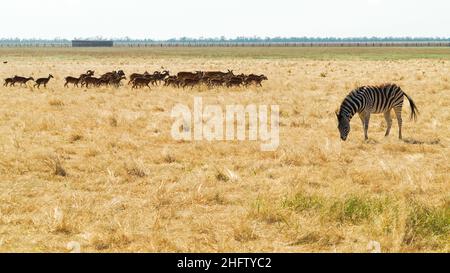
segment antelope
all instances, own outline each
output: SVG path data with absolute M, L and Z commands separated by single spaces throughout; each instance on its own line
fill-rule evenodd
M 155 71 L 153 75 L 155 79 L 156 82 L 159 83 L 165 79 L 166 77 L 170 76 L 170 74 L 168 70 L 164 70 L 162 73 L 158 71 Z
M 149 88 L 150 88 L 149 84 L 153 79 L 149 77 L 136 77 L 138 78 L 134 78 L 134 80 L 132 82 L 132 89 L 135 89 L 147 86 Z
M 40 78 L 35 81 L 34 87 L 36 87 L 37 86 L 39 90 L 41 84 L 43 84 L 46 89 L 47 82 L 48 83 L 51 78 L 54 78 L 50 73 L 49 76 L 45 78 Z
M 8 85 L 8 84 L 12 86 L 13 83 L 13 81 L 14 83 L 13 78 L 7 78 L 3 80 L 5 81 L 4 82 L 3 86 L 7 87 Z
M 91 70 L 87 70 L 87 72 L 83 74 L 80 75 L 79 79 L 79 83 L 83 84 L 81 85 L 83 86 L 85 78 L 90 77 L 92 77 L 95 73 L 95 71 Z
M 78 87 L 78 84 L 80 80 L 80 78 L 76 78 L 71 76 L 69 76 L 65 78 L 66 82 L 65 81 L 64 87 L 68 87 L 69 82 L 70 83 L 73 84 L 73 85 Z
M 98 78 L 96 84 L 94 85 L 99 86 L 103 85 L 105 86 L 109 85 L 112 79 L 113 78 Z
M 196 73 L 190 72 L 179 72 L 177 75 L 178 79 L 182 81 L 186 79 L 199 79 L 203 77 L 203 72 L 199 71 L 194 72 Z
M 180 86 L 180 82 L 178 78 L 176 77 L 178 76 L 171 76 L 167 77 L 164 81 L 164 86 L 171 86 L 171 85 L 175 87 L 179 87 Z
M 150 75 L 146 70 L 143 74 L 135 73 L 134 73 L 129 76 L 130 80 L 129 79 L 128 85 L 132 84 L 132 82 L 133 82 L 135 78 L 142 77 Z
M 83 82 L 81 84 L 82 88 L 84 86 L 86 86 L 87 89 L 90 85 L 99 86 L 100 82 L 100 79 L 95 77 L 89 76 L 83 78 Z
M 15 86 L 15 83 L 19 82 L 21 86 L 22 85 L 24 84 L 26 85 L 28 81 L 33 80 L 34 82 L 34 78 L 32 77 L 27 77 L 29 78 L 25 77 L 19 76 L 14 76 L 13 79 L 12 86 Z
M 118 88 L 121 84 L 121 80 L 125 80 L 127 78 L 124 76 L 119 76 L 115 77 L 111 79 L 110 78 L 109 84 L 110 84 Z
M 186 87 L 189 86 L 191 87 L 191 90 L 194 86 L 199 84 L 200 82 L 200 78 L 192 79 L 194 78 L 184 78 L 186 79 L 182 80 L 182 84 L 181 84 L 184 89 Z
M 118 77 L 125 76 L 125 72 L 124 74 L 123 70 L 118 70 L 120 71 L 116 71 L 108 72 L 104 74 L 99 78 L 102 79 L 106 79 L 111 80 L 113 78 Z
M 215 78 L 229 76 L 234 76 L 233 71 L 234 70 L 227 70 L 227 72 L 215 71 L 209 71 L 202 73 L 205 75 L 203 76 Z
M 88 70 L 87 71 L 87 72 L 83 74 L 81 74 L 78 78 L 70 76 L 69 76 L 65 78 L 66 82 L 65 81 L 64 87 L 68 87 L 69 82 L 70 83 L 77 87 L 79 87 L 78 83 L 83 83 L 85 78 L 89 76 L 93 76 L 95 72 L 96 71 Z
M 211 78 L 213 79 L 209 79 L 208 84 L 209 87 L 223 86 L 223 85 L 225 82 L 225 80 L 221 78 Z
M 263 80 L 268 80 L 268 78 L 264 75 L 257 75 L 251 74 L 247 76 L 244 81 L 244 85 L 247 86 L 253 83 L 254 83 L 259 86 L 262 86 L 262 84 L 261 84 Z
M 237 86 L 241 86 L 243 83 L 243 79 L 242 77 L 238 77 L 234 76 L 236 77 L 232 77 L 226 81 L 226 86 L 228 87 Z

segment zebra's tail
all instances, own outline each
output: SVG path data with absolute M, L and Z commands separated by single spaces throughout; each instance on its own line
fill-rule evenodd
M 408 100 L 410 105 L 411 111 L 410 119 L 413 119 L 415 121 L 417 119 L 417 115 L 419 112 L 419 111 L 416 105 L 412 99 L 413 98 L 409 97 L 405 92 L 404 94 Z

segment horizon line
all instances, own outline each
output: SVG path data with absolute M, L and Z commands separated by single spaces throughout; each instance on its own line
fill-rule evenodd
M 256 40 L 264 41 L 277 40 L 334 40 L 338 41 L 353 40 L 388 40 L 409 41 L 422 40 L 420 41 L 429 40 L 450 40 L 450 37 L 442 36 L 437 36 L 433 37 L 429 36 L 352 36 L 345 37 L 323 36 L 290 36 L 292 37 L 282 36 L 263 37 L 257 36 L 244 36 L 232 37 L 232 38 L 223 36 L 217 37 L 177 37 L 166 39 L 145 38 L 119 37 L 111 37 L 96 36 L 92 37 L 83 37 L 65 38 L 61 37 L 47 38 L 37 38 L 29 37 L 25 38 L 15 37 L 0 37 L 0 41 L 9 41 L 13 40 L 24 41 L 62 41 L 85 40 L 131 41 L 151 41 L 155 42 L 186 41 L 217 41 Z

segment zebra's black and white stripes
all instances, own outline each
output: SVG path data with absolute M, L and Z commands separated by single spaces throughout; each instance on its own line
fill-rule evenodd
M 401 114 L 404 97 L 405 96 L 409 101 L 411 109 L 411 119 L 416 119 L 418 110 L 414 102 L 407 94 L 402 91 L 400 87 L 394 84 L 387 84 L 379 86 L 362 86 L 352 91 L 343 101 L 338 112 L 336 113 L 339 124 L 338 127 L 341 139 L 345 141 L 350 130 L 350 120 L 357 112 L 363 124 L 365 140 L 369 138 L 367 132 L 371 113 L 376 114 L 383 113 L 387 124 L 386 136 L 388 136 L 392 125 L 391 111 L 393 108 L 398 122 L 399 130 L 399 138 L 402 139 L 402 133 L 401 129 L 402 125 L 402 119 Z

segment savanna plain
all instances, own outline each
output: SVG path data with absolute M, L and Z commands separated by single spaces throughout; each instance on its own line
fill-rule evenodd
M 0 87 L 0 252 L 370 252 L 450 252 L 450 48 L 114 48 L 110 49 L 4 48 L 0 50 L 0 78 L 17 75 L 45 77 L 50 73 L 54 76 L 46 88 L 20 87 Z M 176 103 L 183 103 L 192 108 L 195 96 L 202 97 L 204 104 L 231 105 L 235 104 L 280 105 L 280 145 L 276 151 L 262 152 L 259 141 L 176 141 L 171 136 L 171 110 Z M 175 74 L 179 71 L 222 70 L 232 69 L 236 73 L 265 74 L 268 78 L 261 87 L 208 88 L 204 86 L 186 90 L 162 86 L 133 90 L 129 86 L 90 88 L 63 87 L 65 76 L 77 76 L 90 68 L 100 74 L 121 68 L 127 73 L 161 70 L 161 66 Z M 351 120 L 352 130 L 346 142 L 340 141 L 335 113 L 344 97 L 356 86 L 394 82 L 415 100 L 420 112 L 417 122 L 408 120 L 410 109 L 406 100 L 403 109 L 403 140 L 398 140 L 396 119 L 389 137 L 383 137 L 386 126 L 383 115 L 372 115 L 369 130 L 369 140 L 365 142 L 359 118 Z

